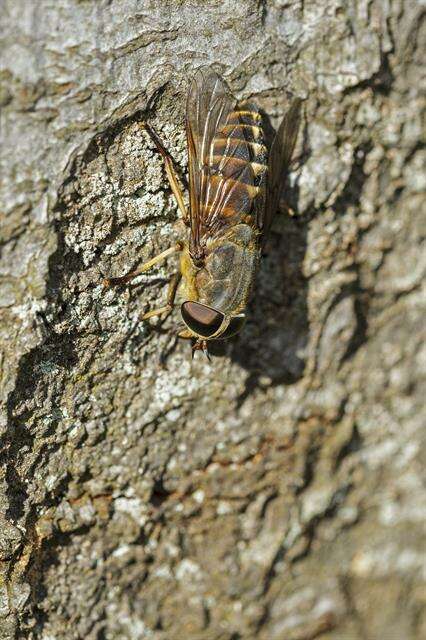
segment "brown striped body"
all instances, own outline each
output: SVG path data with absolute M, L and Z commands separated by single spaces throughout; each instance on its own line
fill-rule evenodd
M 268 185 L 269 160 L 264 135 L 262 117 L 257 107 L 249 103 L 238 104 L 223 79 L 211 69 L 201 68 L 195 74 L 188 93 L 187 108 L 187 132 L 189 159 L 190 209 L 189 221 L 190 227 L 189 242 L 185 247 L 181 261 L 185 299 L 182 308 L 182 316 L 188 330 L 188 335 L 196 339 L 196 347 L 205 349 L 207 340 L 225 338 L 240 330 L 244 322 L 244 315 L 260 259 L 261 245 L 273 214 L 272 207 L 276 209 L 279 180 L 274 180 Z M 286 156 L 280 151 L 286 147 L 276 145 L 274 154 L 278 162 Z
M 265 203 L 265 191 L 267 150 L 264 141 L 261 116 L 255 106 L 244 104 L 230 112 L 226 122 L 212 142 L 202 172 L 201 185 L 203 200 L 200 230 L 202 257 L 198 254 L 197 267 L 190 275 L 187 268 L 182 269 L 185 278 L 191 278 L 191 285 L 186 289 L 191 299 L 231 315 L 241 313 L 246 307 L 259 261 L 259 222 Z M 216 215 L 219 208 L 220 216 Z
M 201 172 L 199 231 L 201 249 L 205 249 L 208 239 L 219 234 L 231 225 L 244 222 L 259 230 L 259 221 L 265 202 L 265 192 L 267 151 L 264 141 L 262 118 L 256 107 L 250 104 L 244 104 L 230 112 L 223 127 L 218 131 L 209 148 Z M 197 253 L 194 246 L 191 246 L 193 255 Z

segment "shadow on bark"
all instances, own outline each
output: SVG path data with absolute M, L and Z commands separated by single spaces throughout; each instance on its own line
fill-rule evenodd
M 305 348 L 307 344 L 309 332 L 307 304 L 307 282 L 303 272 L 303 266 L 307 245 L 307 220 L 299 217 L 277 212 L 266 245 L 257 280 L 248 310 L 246 327 L 241 334 L 232 341 L 230 355 L 233 360 L 249 372 L 245 389 L 239 400 L 240 405 L 256 388 L 265 385 L 292 384 L 302 377 L 305 366 Z M 297 212 L 298 194 L 298 187 L 290 188 L 284 189 L 286 205 L 290 211 Z M 270 148 L 275 134 L 267 114 L 262 111 L 267 143 Z M 309 157 L 309 142 L 306 136 L 307 132 L 301 128 L 298 135 L 302 138 L 302 154 L 298 162 Z M 220 342 L 213 345 L 211 349 L 213 355 L 221 355 L 228 351 L 227 347 Z M 287 176 L 283 175 L 284 187 Z
M 283 223 L 283 228 L 281 233 L 272 232 L 267 245 L 267 255 L 263 258 L 253 297 L 247 312 L 247 323 L 245 329 L 232 345 L 230 355 L 233 360 L 249 372 L 245 390 L 240 399 L 240 404 L 257 387 L 267 384 L 292 384 L 302 377 L 305 365 L 305 348 L 308 341 L 309 329 L 307 311 L 307 282 L 303 274 L 303 262 L 307 244 L 306 239 L 307 231 L 306 222 L 300 219 L 287 217 Z

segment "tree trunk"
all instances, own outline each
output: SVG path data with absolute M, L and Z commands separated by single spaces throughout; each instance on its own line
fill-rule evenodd
M 422 3 L 415 0 L 55 0 L 2 0 L 1 106 L 2 214 L 0 325 L 3 415 L 1 423 L 0 637 L 48 640 L 106 639 L 203 640 L 412 640 L 426 637 L 422 567 L 425 551 L 421 453 L 422 448 L 421 331 L 425 321 L 420 287 L 425 255 L 421 248 L 425 180 L 422 135 Z M 103 277 L 124 274 L 179 238 L 178 217 L 161 160 L 141 124 L 147 119 L 154 125 L 185 175 L 187 163 L 184 117 L 188 80 L 201 64 L 214 64 L 240 99 L 248 97 L 261 105 L 275 129 L 292 95 L 304 98 L 302 124 L 286 195 L 274 222 L 243 334 L 214 349 L 211 364 L 197 354 L 192 362 L 189 343 L 176 339 L 180 314 L 144 322 L 139 317 L 165 298 L 167 277 L 178 267 L 174 257 L 128 287 L 104 289 Z

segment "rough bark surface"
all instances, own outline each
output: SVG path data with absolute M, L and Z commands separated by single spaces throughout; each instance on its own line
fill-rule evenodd
M 425 508 L 421 466 L 424 353 L 421 336 L 425 308 L 422 292 L 425 185 L 421 82 L 424 45 L 424 2 L 413 0 L 55 0 L 1 0 L 1 260 L 0 265 L 1 417 L 0 638 L 42 639 L 265 640 L 419 640 L 426 637 L 424 568 Z M 104 275 L 121 275 L 178 238 L 177 214 L 161 161 L 140 124 L 149 117 L 185 174 L 184 105 L 188 79 L 200 64 L 214 63 L 238 96 L 257 99 L 276 127 L 291 94 L 304 97 L 303 122 L 288 188 L 288 204 L 276 218 L 244 333 L 215 354 L 211 363 L 191 356 L 188 344 L 175 339 L 178 315 L 142 323 L 139 316 L 163 298 L 173 259 L 129 287 L 106 291 L 100 282 Z

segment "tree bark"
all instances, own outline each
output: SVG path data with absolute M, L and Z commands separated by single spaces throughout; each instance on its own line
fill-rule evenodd
M 425 186 L 423 133 L 424 101 L 420 84 L 425 40 L 422 3 L 415 0 L 219 0 L 3 0 L 0 75 L 2 185 L 0 288 L 1 399 L 0 638 L 58 639 L 259 640 L 415 640 L 426 637 L 424 572 L 424 492 L 422 482 L 424 395 L 421 390 L 424 301 L 420 285 L 426 257 L 421 245 Z M 201 64 L 215 64 L 237 96 L 258 102 L 276 129 L 292 95 L 304 98 L 302 124 L 286 196 L 276 217 L 243 334 L 214 350 L 211 364 L 197 356 L 192 363 L 188 343 L 176 340 L 178 314 L 142 323 L 140 316 L 166 297 L 166 281 L 177 265 L 173 258 L 130 286 L 105 290 L 102 278 L 126 273 L 179 238 L 178 215 L 159 155 L 141 126 L 145 119 L 154 125 L 185 176 L 187 161 L 184 122 L 185 98 L 189 78 Z

